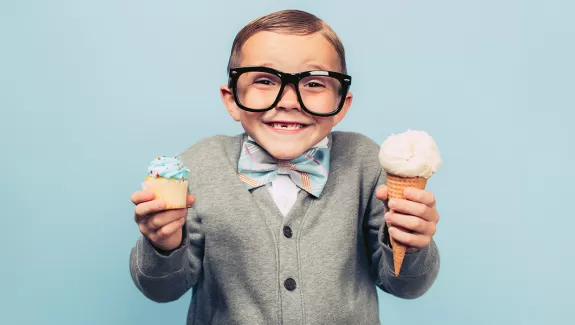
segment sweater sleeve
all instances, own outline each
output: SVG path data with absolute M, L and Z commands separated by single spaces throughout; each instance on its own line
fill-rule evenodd
M 414 253 L 406 253 L 399 276 L 395 275 L 392 249 L 390 248 L 388 234 L 385 224 L 384 215 L 387 211 L 386 203 L 378 199 L 375 195 L 377 187 L 385 183 L 385 174 L 383 170 L 379 175 L 372 190 L 364 218 L 364 230 L 371 260 L 371 272 L 378 287 L 384 291 L 400 298 L 411 299 L 417 298 L 426 293 L 435 281 L 438 274 L 440 262 L 438 249 L 433 239 L 428 246 Z
M 201 230 L 201 224 L 198 216 L 193 208 L 188 208 L 188 214 L 186 218 L 186 223 L 182 230 L 183 234 L 182 244 L 175 250 L 168 252 L 159 252 L 146 237 L 142 236 L 138 239 L 130 254 L 130 271 L 132 279 L 137 288 L 148 298 L 157 302 L 168 302 L 177 300 L 196 284 L 201 273 L 204 248 L 204 236 Z

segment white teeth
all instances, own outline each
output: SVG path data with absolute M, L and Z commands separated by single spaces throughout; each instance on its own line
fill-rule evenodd
M 290 130 L 298 129 L 304 127 L 302 124 L 290 124 L 276 123 L 272 123 L 271 126 L 277 129 Z

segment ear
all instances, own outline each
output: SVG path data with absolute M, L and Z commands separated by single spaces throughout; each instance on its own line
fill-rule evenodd
M 353 95 L 351 92 L 348 92 L 346 96 L 344 104 L 340 112 L 336 115 L 335 114 L 334 122 L 334 126 L 338 124 L 344 118 L 352 103 Z
M 236 121 L 240 121 L 240 110 L 237 106 L 234 99 L 232 89 L 231 89 L 226 85 L 222 85 L 220 88 L 220 94 L 223 102 L 228 112 L 232 118 Z

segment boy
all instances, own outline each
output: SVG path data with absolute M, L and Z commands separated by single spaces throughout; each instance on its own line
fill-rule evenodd
M 241 30 L 234 41 L 229 63 L 229 83 L 221 87 L 221 96 L 230 115 L 243 126 L 245 133 L 237 136 L 215 136 L 203 140 L 183 152 L 179 158 L 190 169 L 188 209 L 166 211 L 152 193 L 140 190 L 131 196 L 135 205 L 135 218 L 143 235 L 132 250 L 130 264 L 132 279 L 144 295 L 157 302 L 174 301 L 193 287 L 193 295 L 187 318 L 187 324 L 379 324 L 377 287 L 397 297 L 416 298 L 425 293 L 435 281 L 439 267 L 439 254 L 432 238 L 438 218 L 433 195 L 425 190 L 406 189 L 407 200 L 387 201 L 385 177 L 377 158 L 379 146 L 368 138 L 355 133 L 332 132 L 332 128 L 343 119 L 352 102 L 351 77 L 347 75 L 343 45 L 331 28 L 317 17 L 301 11 L 280 11 L 254 20 Z M 410 247 L 404 261 L 400 276 L 394 274 L 392 251 L 388 243 L 389 235 Z M 387 212 L 386 202 L 394 212 Z

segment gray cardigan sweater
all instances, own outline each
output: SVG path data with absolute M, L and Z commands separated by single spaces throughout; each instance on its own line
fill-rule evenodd
M 304 191 L 299 192 L 297 201 L 286 217 L 282 216 L 265 186 L 248 192 L 237 176 L 237 162 L 245 134 L 234 136 L 214 136 L 196 143 L 178 157 L 190 169 L 189 190 L 196 198 L 196 203 L 189 209 L 181 247 L 169 253 L 158 252 L 145 237 L 139 238 L 130 255 L 130 272 L 135 285 L 149 299 L 159 302 L 174 301 L 191 289 L 193 294 L 187 317 L 187 325 L 220 324 L 277 325 L 308 324 L 379 324 L 377 288 L 395 296 L 410 299 L 423 295 L 435 281 L 439 268 L 439 256 L 435 241 L 419 252 L 407 254 L 399 277 L 394 276 L 392 251 L 385 243 L 383 227 L 386 208 L 383 202 L 375 197 L 375 188 L 386 181 L 377 157 L 379 146 L 365 136 L 347 132 L 332 132 L 329 137 L 332 144 L 330 176 L 320 199 L 315 199 Z

